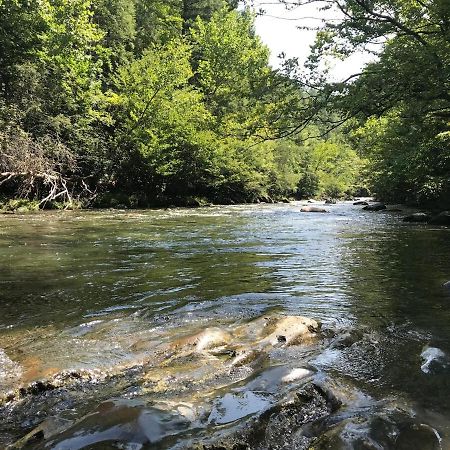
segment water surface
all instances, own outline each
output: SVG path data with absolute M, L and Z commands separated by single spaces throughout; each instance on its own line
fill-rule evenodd
M 202 430 L 250 416 L 270 404 L 277 385 L 271 391 L 272 373 L 297 366 L 302 357 L 318 373 L 350 383 L 375 402 L 389 397 L 408 404 L 440 432 L 444 445 L 449 445 L 450 373 L 444 369 L 425 373 L 421 353 L 427 345 L 450 356 L 450 292 L 441 286 L 450 279 L 450 229 L 401 223 L 399 212 L 368 213 L 348 203 L 329 206 L 330 214 L 299 213 L 299 204 L 259 205 L 140 211 L 102 211 L 46 212 L 34 215 L 0 216 L 0 389 L 4 392 L 65 370 L 89 370 L 103 373 L 118 367 L 131 367 L 150 355 L 154 347 L 175 337 L 209 326 L 229 327 L 274 312 L 287 315 L 302 315 L 320 320 L 328 330 L 363 330 L 365 344 L 342 349 L 323 347 L 301 355 L 292 350 L 276 356 L 249 385 L 221 387 L 212 383 L 202 406 L 204 419 L 195 425 Z M 192 396 L 152 394 L 152 390 L 138 391 L 131 378 L 127 386 L 114 385 L 109 396 L 92 386 L 81 402 L 58 406 L 62 416 L 72 418 L 91 412 L 86 430 L 95 426 L 97 405 L 109 400 L 125 417 L 111 428 L 122 437 L 122 426 L 130 421 L 142 424 L 127 429 L 129 434 L 147 439 L 144 430 L 154 429 L 162 449 L 181 443 L 195 427 L 172 415 L 177 408 L 192 408 Z M 10 414 L 11 422 L 0 430 L 0 443 L 7 443 L 39 422 L 24 423 Z M 179 374 L 174 377 L 174 385 L 181 386 Z M 165 410 L 153 402 L 165 400 Z M 157 407 L 160 416 L 148 412 Z M 123 404 L 132 398 L 136 404 Z

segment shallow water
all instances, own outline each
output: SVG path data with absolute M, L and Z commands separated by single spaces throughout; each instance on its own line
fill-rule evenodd
M 319 377 L 330 377 L 359 391 L 352 410 L 372 407 L 387 398 L 406 406 L 439 432 L 445 449 L 450 447 L 450 372 L 445 361 L 428 371 L 420 370 L 426 361 L 421 355 L 426 346 L 439 349 L 438 355 L 450 355 L 450 291 L 441 285 L 450 279 L 450 228 L 401 223 L 399 212 L 368 213 L 348 203 L 328 206 L 329 214 L 299 213 L 299 204 L 259 205 L 140 211 L 47 212 L 34 215 L 0 216 L 0 390 L 4 392 L 68 370 L 85 370 L 98 375 L 100 381 L 69 399 L 55 396 L 54 403 L 37 408 L 29 418 L 11 408 L 1 411 L 0 446 L 19 438 L 49 414 L 45 407 L 56 409 L 59 416 L 72 420 L 89 414 L 76 430 L 60 438 L 54 448 L 82 448 L 93 443 L 86 440 L 74 444 L 74 436 L 97 435 L 93 442 L 117 441 L 170 448 L 229 423 L 248 417 L 270 405 L 284 388 L 281 380 L 292 368 L 308 366 Z M 319 345 L 275 351 L 250 377 L 240 373 L 234 379 L 218 377 L 213 361 L 209 373 L 204 361 L 189 361 L 189 377 L 186 373 L 186 362 L 174 362 L 144 376 L 147 386 L 137 375 L 127 374 L 126 381 L 101 383 L 102 375 L 135 367 L 154 357 L 157 347 L 209 326 L 230 329 L 271 313 L 312 317 L 322 322 L 324 329 L 336 334 L 359 329 L 362 337 L 356 344 L 342 348 L 330 345 L 326 338 Z M 123 411 L 112 425 L 105 418 L 109 410 Z M 190 386 L 197 375 L 203 380 L 200 387 Z M 100 414 L 95 408 L 107 404 Z

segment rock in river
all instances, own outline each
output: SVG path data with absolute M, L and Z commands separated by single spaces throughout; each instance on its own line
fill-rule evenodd
M 431 218 L 432 217 L 428 214 L 420 212 L 417 213 L 414 213 L 403 218 L 404 223 L 405 222 L 411 222 L 424 223 L 428 222 Z
M 425 347 L 421 354 L 421 356 L 423 363 L 421 366 L 421 370 L 425 373 L 430 374 L 439 373 L 446 370 L 450 366 L 450 362 L 448 357 L 441 349 L 434 347 Z
M 386 205 L 382 203 L 373 203 L 375 204 L 370 204 L 364 207 L 363 210 L 370 211 L 379 211 L 384 210 L 386 209 Z
M 370 204 L 366 201 L 359 200 L 359 201 L 354 202 L 353 205 L 358 206 L 366 206 Z
M 309 449 L 314 437 L 311 432 L 315 432 L 313 424 L 326 418 L 340 407 L 340 403 L 334 398 L 330 398 L 330 394 L 317 385 L 312 383 L 307 385 L 302 389 L 294 394 L 292 398 L 287 399 L 265 410 L 259 415 L 242 426 L 229 432 L 225 431 L 200 442 L 194 443 L 190 448 L 201 450 L 220 450 L 281 449 L 304 450 Z
M 315 320 L 300 316 L 287 316 L 277 320 L 273 325 L 269 324 L 268 326 L 269 330 L 272 326 L 271 332 L 262 341 L 263 344 L 269 344 L 273 346 L 278 344 L 293 345 L 309 341 L 316 336 L 316 334 L 319 330 L 320 326 Z

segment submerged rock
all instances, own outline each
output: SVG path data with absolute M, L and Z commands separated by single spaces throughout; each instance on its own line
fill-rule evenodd
M 387 208 L 385 204 L 381 203 L 373 203 L 375 204 L 370 204 L 364 207 L 363 210 L 370 211 L 379 211 L 384 210 Z
M 108 401 L 101 403 L 95 411 L 81 418 L 75 423 L 56 435 L 52 435 L 50 439 L 46 441 L 45 448 L 51 448 L 57 450 L 77 450 L 87 448 L 133 448 L 140 449 L 144 445 L 162 443 L 176 431 L 180 432 L 186 428 L 190 422 L 181 415 L 160 410 L 146 405 L 137 401 L 126 400 Z M 111 447 L 112 443 L 116 443 L 118 447 Z
M 403 218 L 404 223 L 405 222 L 411 222 L 424 223 L 428 222 L 431 218 L 432 217 L 428 214 L 419 212 L 418 213 L 414 213 Z
M 317 207 L 310 206 L 306 206 L 301 208 L 300 212 L 307 212 L 322 213 L 326 213 L 329 212 L 325 209 Z

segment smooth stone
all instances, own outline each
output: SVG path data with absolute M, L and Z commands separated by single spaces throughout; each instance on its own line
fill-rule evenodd
M 335 199 L 326 199 L 325 202 L 325 204 L 337 204 L 337 200 Z
M 359 200 L 359 201 L 354 202 L 353 205 L 358 206 L 366 206 L 370 204 L 366 201 Z

